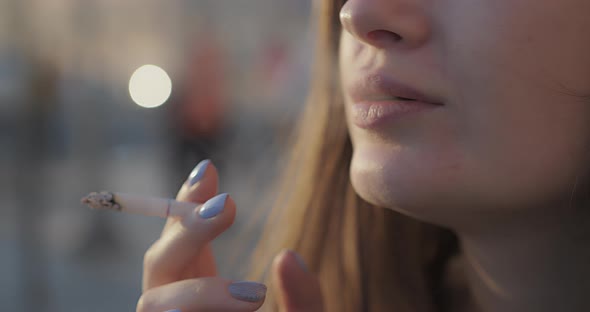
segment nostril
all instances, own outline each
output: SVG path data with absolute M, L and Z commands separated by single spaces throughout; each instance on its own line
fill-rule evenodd
M 402 37 L 395 33 L 390 31 L 382 30 L 375 30 L 368 33 L 367 36 L 368 39 L 374 42 L 380 42 L 391 41 L 396 42 L 401 41 Z

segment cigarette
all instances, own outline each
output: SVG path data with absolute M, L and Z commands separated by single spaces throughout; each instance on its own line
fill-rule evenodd
M 149 216 L 155 216 L 164 218 L 171 217 L 183 217 L 194 210 L 197 204 L 188 202 L 180 202 L 172 199 L 164 198 L 147 197 L 122 193 L 118 193 L 104 191 L 100 192 L 92 192 L 81 199 L 82 203 L 87 205 L 92 208 L 102 210 L 115 210 L 120 212 L 124 212 Z

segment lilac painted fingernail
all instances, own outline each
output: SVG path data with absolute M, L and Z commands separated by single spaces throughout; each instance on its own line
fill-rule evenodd
M 208 219 L 216 216 L 223 211 L 226 200 L 228 196 L 227 192 L 216 196 L 210 199 L 200 208 L 199 213 L 200 216 L 205 219 Z
M 194 169 L 192 171 L 189 176 L 189 185 L 191 186 L 193 185 L 202 179 L 208 166 L 211 161 L 210 162 L 209 158 L 198 163 Z
M 164 312 L 181 312 L 181 310 L 177 309 L 173 309 L 175 310 L 170 310 Z
M 263 284 L 258 283 L 254 282 L 244 281 L 239 282 L 235 282 L 229 285 L 228 289 L 231 295 L 235 298 L 242 301 L 254 302 L 258 302 L 262 300 L 266 295 L 267 287 Z

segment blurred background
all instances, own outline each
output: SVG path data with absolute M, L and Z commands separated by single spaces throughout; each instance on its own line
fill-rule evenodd
M 257 238 L 259 225 L 247 223 L 250 212 L 272 195 L 264 193 L 277 171 L 277 158 L 305 100 L 312 47 L 313 29 L 310 24 L 311 0 L 171 0 L 165 1 L 143 0 L 0 0 L 0 297 L 0 311 L 133 311 L 140 294 L 143 253 L 159 235 L 164 221 L 157 218 L 93 211 L 80 204 L 80 198 L 91 191 L 108 190 L 163 197 L 173 197 L 192 169 L 201 159 L 209 158 L 219 167 L 221 192 L 230 192 L 238 204 L 238 214 L 234 226 L 215 241 L 213 247 L 220 266 L 220 274 L 230 278 L 239 278 L 239 265 L 248 255 L 233 252 L 235 236 L 240 235 L 240 247 L 250 248 Z

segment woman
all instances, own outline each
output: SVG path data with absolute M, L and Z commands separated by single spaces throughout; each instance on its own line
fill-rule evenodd
M 208 242 L 232 224 L 236 204 L 224 194 L 205 204 L 205 217 L 220 212 L 215 218 L 169 221 L 161 237 L 146 254 L 143 295 L 138 306 L 138 311 L 252 311 L 260 308 L 271 311 L 495 311 L 590 311 L 590 275 L 588 237 L 588 161 L 587 144 L 590 140 L 590 104 L 586 95 L 590 84 L 590 18 L 590 2 L 583 0 L 483 0 L 479 1 L 327 0 L 318 5 L 320 27 L 312 90 L 277 207 L 272 214 L 255 258 L 252 280 L 259 278 L 274 257 L 267 280 L 268 294 L 256 284 L 248 284 L 249 296 L 243 296 L 244 284 L 229 286 L 231 281 L 217 277 Z M 217 194 L 215 167 L 203 164 L 177 194 L 180 200 L 203 202 Z M 302 267 L 294 252 L 280 252 L 284 248 L 295 249 L 308 264 Z M 399 115 L 396 108 L 421 109 Z

